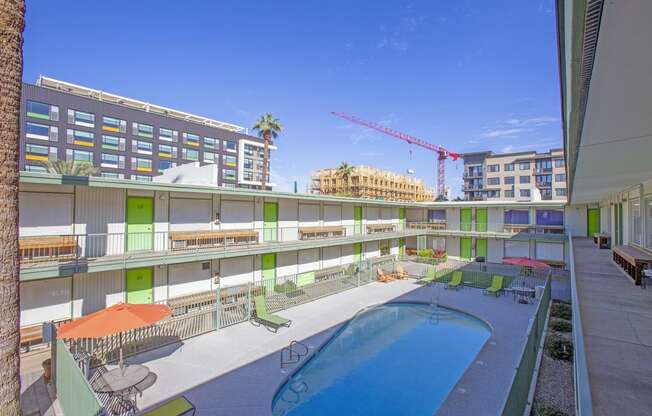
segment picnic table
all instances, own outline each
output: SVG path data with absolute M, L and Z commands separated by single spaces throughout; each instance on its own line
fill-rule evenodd
M 341 237 L 345 236 L 346 232 L 345 227 L 341 226 L 317 226 L 313 227 L 303 227 L 299 228 L 299 240 L 307 240 L 324 238 Z
M 594 233 L 593 237 L 594 241 L 594 243 L 596 243 L 600 249 L 608 249 L 610 246 L 610 235 L 606 233 Z
M 72 235 L 65 235 L 61 236 L 41 236 L 19 237 L 19 256 L 22 261 L 45 261 L 55 259 L 65 259 L 74 258 L 77 250 L 77 243 L 76 236 Z

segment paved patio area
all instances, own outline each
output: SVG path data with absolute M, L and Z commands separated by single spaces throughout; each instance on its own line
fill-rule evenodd
M 271 415 L 271 402 L 275 393 L 288 377 L 288 370 L 280 370 L 280 350 L 294 340 L 302 340 L 310 346 L 311 353 L 331 336 L 339 327 L 363 307 L 392 300 L 411 300 L 429 302 L 435 297 L 440 304 L 461 309 L 485 319 L 493 328 L 492 336 L 449 395 L 437 415 L 498 414 L 509 389 L 526 337 L 526 330 L 536 308 L 535 304 L 525 305 L 515 303 L 511 296 L 495 297 L 483 296 L 480 290 L 467 288 L 459 291 L 446 291 L 441 288 L 423 287 L 410 279 L 387 284 L 373 283 L 282 311 L 281 315 L 293 320 L 293 325 L 274 334 L 262 328 L 243 323 L 173 345 L 132 357 L 128 362 L 145 363 L 158 377 L 158 381 L 138 398 L 138 407 L 143 409 L 182 393 L 197 406 L 197 415 Z M 409 272 L 419 269 L 421 265 L 410 265 Z
M 599 250 L 591 240 L 584 238 L 575 238 L 573 242 L 574 248 L 575 268 L 590 382 L 594 415 L 599 416 L 615 415 L 640 416 L 652 414 L 652 287 L 644 290 L 632 283 L 611 260 L 611 250 Z

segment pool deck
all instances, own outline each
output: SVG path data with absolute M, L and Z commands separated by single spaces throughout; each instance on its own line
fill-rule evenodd
M 526 338 L 526 330 L 536 308 L 536 304 L 524 305 L 515 303 L 511 296 L 494 297 L 482 295 L 480 290 L 467 288 L 456 291 L 447 291 L 440 287 L 424 287 L 410 279 L 386 284 L 376 282 L 282 311 L 280 315 L 293 320 L 291 328 L 282 328 L 275 334 L 246 322 L 188 340 L 182 343 L 144 353 L 126 360 L 132 363 L 145 363 L 158 377 L 157 382 L 137 399 L 138 408 L 145 409 L 170 398 L 183 394 L 197 407 L 197 415 L 271 415 L 271 403 L 275 393 L 295 367 L 280 370 L 279 351 L 293 340 L 301 340 L 309 345 L 311 354 L 360 309 L 370 305 L 396 300 L 408 300 L 428 302 L 435 296 L 441 305 L 457 308 L 483 318 L 493 327 L 492 335 L 440 408 L 436 415 L 499 414 L 506 396 Z
M 578 294 L 593 407 L 594 416 L 603 416 L 620 414 L 629 416 L 650 415 L 652 407 L 652 287 L 644 290 L 634 284 L 611 260 L 611 250 L 598 249 L 591 240 L 584 238 L 574 238 L 573 243 Z

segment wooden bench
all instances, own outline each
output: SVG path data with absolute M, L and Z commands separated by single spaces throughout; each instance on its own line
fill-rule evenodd
M 71 259 L 75 257 L 77 253 L 77 240 L 75 235 L 66 235 L 62 236 L 41 236 L 19 237 L 19 253 L 20 261 L 25 262 L 32 262 Z
M 346 235 L 345 227 L 341 226 L 323 226 L 319 227 L 305 227 L 299 228 L 299 240 L 308 240 L 328 238 L 338 237 L 342 237 Z
M 444 230 L 448 227 L 446 222 L 430 222 L 428 223 L 412 223 L 408 224 L 408 228 L 415 229 L 436 230 Z
M 594 233 L 593 237 L 594 241 L 594 243 L 596 243 L 600 249 L 608 249 L 610 246 L 610 235 L 605 233 Z
M 19 328 L 20 338 L 20 347 L 22 348 L 24 347 L 28 352 L 31 346 L 43 343 L 43 335 L 44 324 L 42 323 L 37 324 L 23 327 Z M 65 323 L 70 322 L 70 319 L 65 319 L 63 320 L 55 321 L 54 323 L 55 327 L 59 327 L 61 325 Z
M 526 224 L 504 224 L 504 232 L 509 233 L 515 233 L 528 232 L 532 229 L 532 225 Z
M 394 224 L 368 224 L 367 227 L 367 234 L 382 233 L 386 233 L 395 232 L 396 228 Z
M 173 250 L 182 249 L 221 246 L 229 245 L 250 244 L 258 242 L 258 233 L 253 230 L 218 230 L 214 231 L 192 231 L 170 232 L 171 247 Z
M 626 271 L 626 272 L 634 281 L 635 285 L 641 285 L 642 273 L 642 268 L 652 266 L 652 254 L 639 248 L 629 245 L 622 245 L 620 246 L 615 246 L 612 251 L 613 261 Z

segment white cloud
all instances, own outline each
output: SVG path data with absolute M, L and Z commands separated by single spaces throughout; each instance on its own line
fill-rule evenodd
M 512 128 L 510 129 L 498 129 L 490 131 L 484 134 L 483 133 L 483 137 L 490 138 L 499 138 L 514 137 L 520 134 L 531 131 L 530 129 L 520 128 Z
M 527 126 L 538 127 L 548 125 L 558 121 L 558 118 L 554 117 L 546 116 L 540 116 L 538 117 L 533 117 L 524 119 L 512 118 L 505 120 L 504 119 L 504 123 L 512 126 L 522 126 L 520 127 Z

